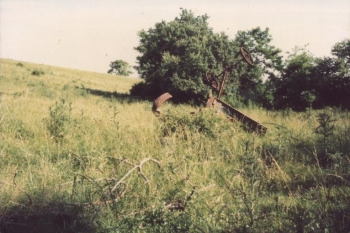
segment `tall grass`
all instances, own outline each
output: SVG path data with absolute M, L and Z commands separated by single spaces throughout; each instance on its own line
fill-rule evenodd
M 350 230 L 350 175 L 350 113 L 336 109 L 312 110 L 302 113 L 287 111 L 273 112 L 252 106 L 240 110 L 269 127 L 265 137 L 246 132 L 239 122 L 233 122 L 207 108 L 193 115 L 194 106 L 164 104 L 161 116 L 152 115 L 152 102 L 138 100 L 128 95 L 129 88 L 139 80 L 33 64 L 1 59 L 1 115 L 0 194 L 0 232 L 7 232 L 133 232 L 346 232 Z M 44 72 L 39 76 L 30 74 L 36 69 Z M 321 160 L 325 154 L 327 159 L 325 166 Z

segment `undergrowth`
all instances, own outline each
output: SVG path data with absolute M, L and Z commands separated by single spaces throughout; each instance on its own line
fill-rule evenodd
M 30 71 L 36 65 L 14 62 L 5 63 L 4 77 L 7 85 L 19 88 L 2 90 L 0 120 L 1 124 L 0 185 L 0 232 L 232 232 L 349 232 L 350 226 L 350 117 L 348 112 L 337 109 L 311 110 L 301 113 L 291 111 L 271 112 L 252 106 L 242 111 L 269 127 L 265 136 L 245 131 L 241 124 L 211 110 L 203 108 L 193 113 L 193 106 L 164 104 L 165 109 L 158 117 L 151 112 L 152 102 L 135 100 L 128 96 L 117 94 L 103 86 L 98 90 L 96 86 L 90 87 L 92 80 L 83 78 L 86 73 L 74 73 L 50 67 L 41 67 L 46 71 L 44 76 L 31 76 Z M 55 94 L 49 96 L 39 88 L 42 84 Z M 22 84 L 15 79 L 22 75 L 31 79 Z M 44 80 L 52 74 L 52 84 Z M 30 93 L 15 95 L 28 88 Z M 123 86 L 117 78 L 114 85 Z

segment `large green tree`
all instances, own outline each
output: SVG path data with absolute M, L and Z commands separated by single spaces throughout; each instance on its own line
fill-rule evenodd
M 247 66 L 241 63 L 239 69 L 239 95 L 240 95 L 246 98 L 252 98 L 264 106 L 271 108 L 273 104 L 273 93 L 275 90 L 275 81 L 282 74 L 283 68 L 283 62 L 281 52 L 281 50 L 271 44 L 273 39 L 271 34 L 269 32 L 269 28 L 263 29 L 258 27 L 245 31 L 238 31 L 235 38 L 236 47 L 244 47 L 250 52 L 255 61 L 255 66 Z
M 133 87 L 130 93 L 135 94 L 145 93 L 154 98 L 164 92 L 169 92 L 173 95 L 173 99 L 180 101 L 186 101 L 191 99 L 198 100 L 202 100 L 207 97 L 209 88 L 204 81 L 205 73 L 209 70 L 213 73 L 218 74 L 222 71 L 231 58 L 235 56 L 239 49 L 235 45 L 224 33 L 214 33 L 208 24 L 208 15 L 196 16 L 190 11 L 186 10 L 182 10 L 180 17 L 176 17 L 173 21 L 169 22 L 162 21 L 147 31 L 143 30 L 139 32 L 140 44 L 135 49 L 141 54 L 137 58 L 138 64 L 135 68 L 139 73 L 144 82 Z
M 263 86 L 264 79 L 273 79 L 280 71 L 282 63 L 281 51 L 270 44 L 272 37 L 267 29 L 263 30 L 257 28 L 243 32 L 238 32 L 235 39 L 231 40 L 223 33 L 214 33 L 208 24 L 208 15 L 196 16 L 190 11 L 182 10 L 180 16 L 169 22 L 162 21 L 147 31 L 143 30 L 139 32 L 140 44 L 135 49 L 141 54 L 137 58 L 138 64 L 136 68 L 144 82 L 133 87 L 130 93 L 150 95 L 153 99 L 164 92 L 170 92 L 175 100 L 184 101 L 192 99 L 197 100 L 204 100 L 207 96 L 210 89 L 205 81 L 205 75 L 207 71 L 215 75 L 220 83 L 222 76 L 221 74 L 226 67 L 233 67 L 228 74 L 224 92 L 232 97 L 247 94 L 244 98 L 251 98 L 258 101 L 272 102 L 272 93 L 267 93 L 269 85 Z M 239 52 L 242 46 L 252 53 L 257 65 L 253 67 L 244 62 L 239 62 L 242 58 Z

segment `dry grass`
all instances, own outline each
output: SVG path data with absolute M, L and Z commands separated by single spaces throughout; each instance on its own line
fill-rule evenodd
M 286 112 L 270 112 L 253 106 L 240 110 L 269 127 L 268 132 L 264 137 L 246 132 L 240 124 L 231 122 L 207 109 L 197 114 L 190 114 L 195 108 L 191 106 L 167 103 L 162 106 L 162 115 L 157 118 L 151 111 L 152 103 L 133 98 L 127 94 L 130 87 L 140 80 L 1 59 L 1 99 L 0 210 L 0 232 L 16 232 L 13 223 L 25 225 L 28 231 L 77 232 L 121 232 L 125 231 L 144 232 L 272 232 L 281 231 L 286 232 L 328 230 L 332 232 L 349 230 L 349 172 L 350 130 L 349 113 L 336 110 L 309 111 L 304 113 Z M 334 118 L 335 130 L 329 139 L 332 143 L 332 165 L 328 169 L 317 165 L 320 135 L 313 133 L 319 124 L 317 120 L 319 112 L 326 112 Z M 34 69 L 41 70 L 45 73 L 37 76 L 31 74 Z M 29 225 L 28 218 L 35 218 L 35 224 Z M 61 222 L 55 223 L 58 218 Z

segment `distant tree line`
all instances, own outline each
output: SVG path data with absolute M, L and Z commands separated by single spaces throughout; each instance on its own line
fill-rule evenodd
M 173 21 L 156 23 L 154 27 L 146 31 L 142 30 L 138 34 L 140 40 L 139 45 L 135 48 L 140 54 L 137 58 L 138 64 L 135 68 L 144 81 L 133 86 L 131 90 L 131 94 L 153 99 L 165 92 L 170 92 L 173 96 L 173 100 L 179 102 L 187 102 L 202 103 L 207 99 L 210 88 L 206 82 L 205 75 L 207 71 L 219 75 L 228 66 L 236 64 L 228 75 L 223 98 L 234 106 L 239 103 L 244 104 L 253 102 L 269 109 L 279 109 L 290 108 L 296 110 L 303 110 L 309 107 L 316 108 L 322 108 L 326 106 L 333 106 L 350 109 L 350 39 L 346 39 L 334 45 L 330 57 L 316 58 L 304 48 L 295 48 L 285 60 L 282 55 L 282 51 L 271 44 L 272 38 L 268 29 L 255 28 L 245 31 L 238 31 L 234 39 L 229 39 L 225 33 L 214 33 L 208 24 L 209 15 L 196 16 L 190 11 L 184 9 Z M 244 62 L 236 62 L 241 58 L 238 51 L 242 47 L 246 48 L 255 60 L 255 66 L 250 66 Z
M 315 57 L 304 49 L 300 50 L 296 50 L 286 59 L 283 72 L 276 80 L 269 80 L 273 89 L 274 100 L 273 107 L 279 109 L 289 107 L 296 110 L 303 110 L 308 107 L 318 108 L 322 108 L 326 106 L 333 106 L 350 109 L 350 39 L 346 39 L 334 45 L 331 51 L 332 56 L 320 58 Z

